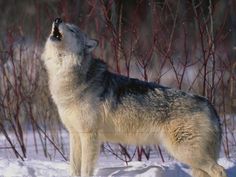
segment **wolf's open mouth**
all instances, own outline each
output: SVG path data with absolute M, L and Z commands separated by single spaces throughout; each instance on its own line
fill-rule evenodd
M 60 41 L 61 41 L 62 37 L 62 34 L 61 34 L 57 25 L 55 25 L 53 30 L 53 34 L 52 37 L 57 40 Z

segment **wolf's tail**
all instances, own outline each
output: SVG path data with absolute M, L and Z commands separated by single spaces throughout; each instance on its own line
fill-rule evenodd
M 215 108 L 214 107 L 207 98 L 201 96 L 195 95 L 196 98 L 206 103 L 208 105 L 206 105 L 209 109 L 210 113 L 210 117 L 215 124 L 215 128 L 217 129 L 218 133 L 219 145 L 220 146 L 222 139 L 222 125 L 221 120 Z
M 210 104 L 209 107 L 211 111 L 212 115 L 215 115 L 213 116 L 217 119 L 218 123 L 219 136 L 220 144 L 222 140 L 222 133 L 223 133 L 222 129 L 222 125 L 221 120 L 216 110 L 213 105 L 209 103 Z

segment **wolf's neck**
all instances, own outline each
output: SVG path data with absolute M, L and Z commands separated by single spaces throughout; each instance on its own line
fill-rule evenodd
M 59 104 L 60 103 L 66 104 L 71 101 L 76 97 L 76 98 L 83 93 L 85 94 L 88 90 L 90 90 L 93 85 L 94 84 L 98 82 L 103 82 L 104 74 L 107 70 L 107 65 L 102 61 L 97 59 L 87 58 L 81 63 L 81 64 L 70 68 L 68 71 L 59 72 L 50 78 L 49 84 L 52 95 L 55 102 Z
M 106 63 L 101 60 L 92 58 L 90 55 L 86 55 L 88 56 L 84 56 L 81 62 L 77 62 L 77 59 L 71 58 L 64 58 L 55 60 L 59 63 L 52 62 L 48 62 L 47 65 L 48 70 L 49 78 L 52 82 L 64 82 L 64 78 L 66 80 L 77 81 L 77 84 L 82 83 L 80 84 L 85 84 L 91 81 L 101 77 L 106 70 L 107 72 L 107 67 Z
M 104 62 L 102 60 L 93 58 L 93 59 L 90 60 L 88 65 L 87 65 L 85 78 L 85 82 L 89 82 L 93 80 L 97 80 L 99 78 L 104 78 L 102 77 L 101 77 L 104 73 L 105 72 L 107 71 L 107 64 Z M 83 65 L 80 66 L 83 67 Z

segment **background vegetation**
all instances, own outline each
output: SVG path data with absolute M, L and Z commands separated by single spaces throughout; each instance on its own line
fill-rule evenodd
M 47 84 L 47 74 L 40 58 L 44 43 L 51 29 L 51 24 L 55 17 L 61 17 L 66 21 L 76 24 L 94 38 L 99 40 L 99 46 L 94 55 L 106 61 L 112 71 L 125 75 L 159 83 L 208 97 L 221 115 L 224 133 L 223 144 L 225 155 L 229 158 L 233 153 L 232 149 L 236 147 L 236 119 L 234 118 L 236 110 L 236 12 L 236 0 L 85 0 L 10 0 L 6 1 L 0 0 L 0 24 L 1 28 L 0 33 L 0 133 L 7 139 L 7 144 L 0 145 L 0 150 L 11 149 L 18 158 L 27 157 L 27 132 L 32 131 L 34 139 L 35 154 L 41 150 L 46 158 L 53 158 L 53 154 L 48 151 L 49 147 L 54 149 L 54 154 L 59 154 L 62 158 L 67 159 L 67 154 L 63 142 L 63 136 L 64 128 L 61 124 L 55 106 L 50 97 Z M 131 151 L 126 145 L 120 145 L 115 149 L 108 144 L 104 144 L 103 150 L 108 151 L 124 161 L 129 161 L 136 157 L 140 160 L 144 157 L 148 159 L 154 148 L 164 159 L 160 146 L 145 147 L 137 147 Z

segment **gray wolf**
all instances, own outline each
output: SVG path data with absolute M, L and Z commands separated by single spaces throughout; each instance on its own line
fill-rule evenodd
M 206 98 L 156 84 L 122 76 L 108 71 L 107 66 L 103 61 L 92 57 L 91 52 L 98 45 L 97 41 L 90 38 L 77 27 L 73 25 L 64 22 L 58 18 L 52 23 L 52 30 L 46 42 L 43 57 L 47 69 L 49 80 L 49 86 L 52 97 L 58 109 L 62 121 L 68 130 L 70 138 L 70 174 L 80 176 L 92 176 L 100 150 L 100 144 L 105 141 L 139 145 L 154 144 L 162 144 L 173 157 L 191 167 L 193 172 L 193 177 L 225 177 L 227 176 L 223 168 L 217 162 L 221 141 L 221 131 L 219 118 L 215 110 L 211 104 Z

